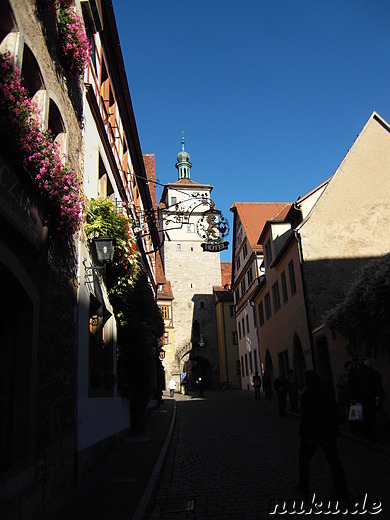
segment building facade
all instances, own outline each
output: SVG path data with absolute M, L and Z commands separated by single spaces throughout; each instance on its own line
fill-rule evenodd
M 104 455 L 131 427 L 131 407 L 117 380 L 118 324 L 106 285 L 85 231 L 81 200 L 111 201 L 116 212 L 132 219 L 134 229 L 129 230 L 140 268 L 146 275 L 152 295 L 157 287 L 155 269 L 160 240 L 150 193 L 131 102 L 112 5 L 98 0 L 66 2 L 53 8 L 51 1 L 3 0 L 1 4 L 0 33 L 0 109 L 1 129 L 0 158 L 0 282 L 3 290 L 2 311 L 6 347 L 0 351 L 0 516 L 45 518 L 57 507 L 61 497 L 98 462 L 97 454 Z M 61 48 L 62 34 L 70 34 L 74 25 L 78 27 L 80 55 L 85 57 L 81 67 Z
M 287 207 L 287 203 L 243 203 L 235 202 L 231 208 L 234 216 L 233 221 L 232 281 L 238 337 L 239 356 L 241 368 L 241 383 L 242 389 L 253 390 L 252 379 L 256 371 L 260 373 L 264 362 L 260 355 L 257 332 L 258 324 L 254 298 L 258 290 L 263 271 L 263 259 L 264 255 L 262 246 L 257 244 L 258 237 L 267 219 L 277 216 Z
M 374 368 L 380 371 L 386 392 L 389 387 L 389 367 L 386 348 L 363 344 L 349 345 L 349 339 L 326 327 L 325 314 L 342 301 L 352 282 L 358 275 L 359 269 L 370 261 L 388 253 L 390 241 L 388 222 L 390 137 L 388 124 L 374 112 L 333 176 L 293 204 L 283 219 L 268 219 L 260 235 L 259 241 L 265 253 L 265 272 L 255 299 L 259 325 L 258 332 L 259 347 L 264 363 L 264 372 L 272 377 L 279 372 L 286 373 L 289 368 L 294 369 L 300 384 L 304 385 L 303 374 L 306 369 L 315 368 L 330 391 L 334 392 L 338 377 L 343 373 L 344 362 L 352 356 L 354 352 L 360 351 L 372 361 Z
M 238 348 L 238 339 L 233 292 L 231 286 L 231 275 L 232 269 L 231 262 L 221 262 L 222 287 L 213 287 L 215 300 L 215 304 L 217 323 L 219 361 L 220 385 L 221 389 L 241 388 L 241 373 Z

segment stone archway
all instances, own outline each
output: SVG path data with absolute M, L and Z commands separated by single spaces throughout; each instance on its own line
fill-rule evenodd
M 34 425 L 31 419 L 31 407 L 35 401 L 36 396 L 31 394 L 36 374 L 36 366 L 34 362 L 37 342 L 36 325 L 37 303 L 36 294 L 28 292 L 28 287 L 23 286 L 17 276 L 2 262 L 0 257 L 0 285 L 2 289 L 2 302 L 0 308 L 2 319 L 2 347 L 0 351 L 0 409 L 0 470 L 8 470 L 28 464 L 33 457 L 34 447 L 31 441 L 34 437 Z M 26 286 L 30 282 L 24 270 Z M 16 267 L 20 267 L 15 261 Z
M 213 376 L 211 363 L 205 358 L 200 356 L 191 357 L 191 373 L 190 377 L 192 385 L 192 388 L 196 389 L 196 380 L 197 382 L 201 377 L 203 382 L 205 389 L 212 389 L 214 385 L 213 384 Z

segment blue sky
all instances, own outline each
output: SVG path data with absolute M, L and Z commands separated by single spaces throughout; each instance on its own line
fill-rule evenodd
M 156 153 L 156 176 L 162 184 L 177 181 L 176 157 L 181 148 L 181 134 L 184 130 L 186 150 L 191 154 L 192 180 L 213 185 L 212 199 L 232 225 L 231 204 L 235 201 L 294 201 L 333 174 L 374 110 L 390 123 L 390 0 L 112 0 L 142 149 L 143 153 Z M 231 247 L 220 256 L 223 261 L 231 261 Z

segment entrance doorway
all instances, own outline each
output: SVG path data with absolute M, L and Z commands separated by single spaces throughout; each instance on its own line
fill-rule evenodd
M 28 462 L 32 439 L 30 416 L 31 416 L 31 395 L 33 327 L 33 306 L 25 291 L 16 278 L 4 265 L 0 263 L 0 285 L 2 289 L 2 295 L 0 307 L 1 325 L 2 336 L 0 346 L 0 470 L 18 469 L 25 466 Z

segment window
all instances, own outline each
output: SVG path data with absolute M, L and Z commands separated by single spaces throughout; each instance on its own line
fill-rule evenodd
M 169 310 L 168 306 L 161 306 L 160 308 L 163 319 L 168 319 L 169 317 Z
M 247 333 L 248 335 L 250 331 L 249 322 L 249 315 L 246 315 L 246 327 Z
M 171 205 L 175 205 L 177 201 L 177 198 L 175 197 L 171 197 Z
M 296 292 L 296 285 L 294 267 L 293 260 L 291 260 L 288 265 L 289 274 L 290 282 L 291 293 L 293 296 Z
M 229 308 L 229 314 L 231 318 L 235 318 L 236 314 L 235 312 L 235 308 L 234 305 L 230 305 Z
M 170 344 L 169 343 L 169 332 L 165 332 L 164 335 L 164 345 Z
M 245 241 L 245 245 L 244 243 L 242 251 L 243 255 L 243 259 L 245 259 L 247 255 L 247 244 Z
M 239 338 L 240 340 L 242 335 L 241 332 L 241 324 L 242 323 L 238 322 L 238 328 Z
M 194 233 L 195 231 L 195 224 L 193 223 L 189 223 L 187 226 L 187 232 L 190 233 Z
M 245 325 L 244 318 L 242 318 L 242 331 L 243 337 L 246 335 L 245 330 Z
M 249 352 L 249 362 L 250 372 L 253 372 L 253 367 L 252 352 Z
M 253 313 L 253 317 L 254 325 L 255 329 L 257 326 L 257 319 L 255 307 L 252 308 Z
M 198 308 L 202 309 L 205 309 L 205 302 L 204 301 L 200 301 L 200 307 Z
M 281 275 L 282 290 L 283 298 L 284 303 L 287 303 L 288 299 L 287 285 L 286 280 L 285 272 L 283 271 Z
M 240 261 L 240 257 L 238 255 L 237 257 L 236 262 L 236 266 L 237 272 L 240 268 L 240 264 L 241 265 Z
M 253 274 L 252 267 L 251 265 L 247 273 L 248 288 L 250 286 L 253 280 Z
M 244 363 L 242 355 L 241 357 L 241 374 L 243 378 L 245 374 L 244 371 Z
M 264 315 L 263 302 L 260 302 L 259 307 L 258 305 L 259 322 L 260 327 L 262 327 L 264 324 Z
M 264 299 L 265 309 L 265 315 L 267 320 L 269 320 L 270 319 L 272 315 L 271 308 L 270 297 L 269 293 L 267 293 Z
M 163 292 L 163 284 L 158 284 L 157 287 L 157 291 L 159 292 Z
M 280 308 L 280 298 L 278 282 L 276 282 L 272 287 L 273 305 L 275 314 Z
M 265 246 L 265 251 L 266 267 L 268 267 L 271 265 L 272 261 L 272 253 L 270 240 L 269 239 Z
M 181 244 L 178 243 L 177 246 L 177 251 L 181 251 L 182 249 L 181 248 Z
M 110 181 L 103 161 L 101 156 L 99 156 L 99 168 L 98 191 L 98 199 L 104 199 L 108 198 L 114 201 L 115 197 L 114 190 Z
M 249 374 L 248 359 L 248 357 L 246 353 L 245 355 L 245 366 L 246 376 L 250 375 Z
M 90 303 L 89 326 L 89 380 L 88 397 L 112 397 L 115 380 L 113 371 L 114 367 L 113 362 L 114 357 L 113 352 L 113 345 L 112 328 L 109 322 L 105 322 L 103 316 L 99 316 L 99 307 L 98 303 L 91 299 Z
M 238 340 L 237 331 L 233 331 L 232 334 L 232 343 L 233 345 L 237 345 L 238 344 Z

